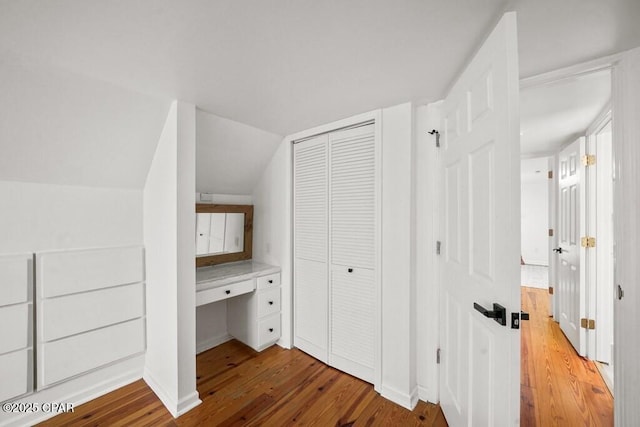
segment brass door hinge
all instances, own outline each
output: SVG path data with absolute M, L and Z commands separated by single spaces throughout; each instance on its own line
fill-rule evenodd
M 548 235 L 549 237 L 553 237 L 554 235 L 554 229 L 548 229 Z
M 595 320 L 593 319 L 581 318 L 580 323 L 582 328 L 591 330 L 595 329 Z
M 596 156 L 592 154 L 590 154 L 582 156 L 582 164 L 585 166 L 591 166 L 596 164 Z
M 586 236 L 588 237 L 582 237 L 581 240 L 581 246 L 585 248 L 594 248 L 596 245 L 596 241 L 595 237 L 590 237 Z
M 553 179 L 553 171 L 548 171 L 548 179 Z
M 550 286 L 548 288 L 548 293 L 551 295 L 555 294 L 554 293 L 554 288 Z

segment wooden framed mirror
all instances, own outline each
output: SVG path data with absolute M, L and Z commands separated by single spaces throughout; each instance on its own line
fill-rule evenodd
M 201 267 L 242 260 L 248 260 L 252 258 L 253 205 L 196 204 L 196 267 Z

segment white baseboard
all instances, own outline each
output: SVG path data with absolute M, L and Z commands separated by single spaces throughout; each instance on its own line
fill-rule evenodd
M 210 338 L 197 343 L 196 348 L 196 354 L 198 354 L 215 347 L 228 341 L 234 338 L 226 332 L 225 334 L 213 337 Z
M 88 373 L 73 379 L 34 393 L 16 400 L 16 402 L 41 404 L 46 402 L 69 403 L 75 407 L 136 381 L 142 378 L 144 355 L 140 355 Z M 2 413 L 0 415 L 0 426 L 5 427 L 32 425 L 42 422 L 58 414 L 38 412 L 28 413 Z
M 417 404 L 418 400 L 418 387 L 414 388 L 410 394 L 403 393 L 391 387 L 383 385 L 381 388 L 381 396 L 409 410 L 413 410 Z
M 187 396 L 177 401 L 171 397 L 161 385 L 159 381 L 156 380 L 154 375 L 145 367 L 143 378 L 146 383 L 153 391 L 173 417 L 176 418 L 192 409 L 202 403 L 196 390 Z

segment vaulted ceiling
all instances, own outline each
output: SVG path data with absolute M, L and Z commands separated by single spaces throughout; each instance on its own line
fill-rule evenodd
M 0 164 L 0 179 L 67 181 L 90 185 L 138 186 L 155 145 L 170 98 L 190 102 L 210 113 L 282 135 L 369 110 L 412 100 L 436 100 L 442 98 L 451 82 L 505 10 L 518 11 L 521 76 L 527 76 L 592 59 L 640 45 L 640 2 L 636 0 L 477 0 L 455 1 L 427 0 L 272 0 L 268 1 L 230 0 L 0 0 L 0 70 L 13 72 L 11 86 L 0 81 L 0 92 L 12 94 L 12 104 L 0 106 L 0 149 L 18 165 L 38 156 L 42 172 L 11 169 L 15 176 L 2 171 L 10 162 Z M 75 177 L 57 176 L 52 164 L 79 170 Z M 25 64 L 37 63 L 37 78 L 18 76 Z M 50 92 L 55 98 L 37 95 L 41 79 Z M 113 158 L 110 171 L 98 160 Z M 73 152 L 83 153 L 84 158 L 66 159 Z M 49 74 L 65 82 L 60 86 Z M 27 117 L 33 105 L 34 118 Z M 64 126 L 55 125 L 58 116 Z M 118 157 L 130 151 L 129 157 Z

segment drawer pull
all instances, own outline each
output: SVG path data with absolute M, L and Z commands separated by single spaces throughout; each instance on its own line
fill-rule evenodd
M 269 328 L 269 332 L 273 332 L 275 330 L 273 328 Z
M 268 303 L 269 305 L 273 305 L 275 303 L 273 301 L 269 301 Z
M 353 272 L 353 268 L 348 268 L 348 272 L 351 273 Z
M 230 294 L 231 292 L 231 290 L 226 290 L 225 292 L 226 294 Z
M 269 282 L 267 283 L 272 284 L 273 282 L 273 280 L 271 279 L 267 281 Z

